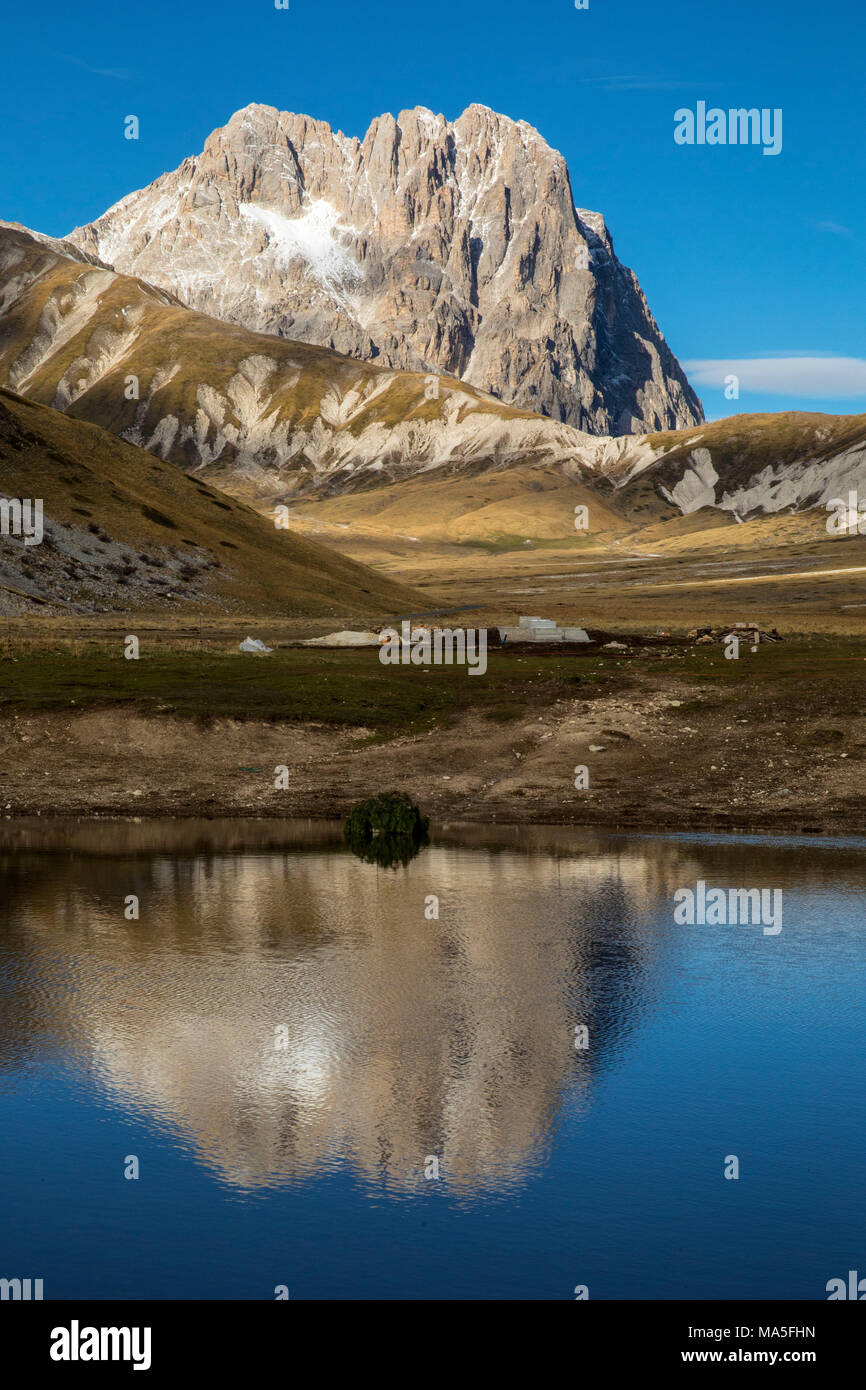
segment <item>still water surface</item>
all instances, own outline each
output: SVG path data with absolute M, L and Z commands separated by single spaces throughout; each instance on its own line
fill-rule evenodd
M 826 1281 L 866 1267 L 866 1019 L 866 859 L 864 843 L 606 835 L 558 829 L 442 829 L 412 863 L 393 872 L 360 862 L 341 845 L 338 826 L 220 823 L 4 826 L 0 844 L 0 1276 L 44 1278 L 46 1298 L 271 1298 L 280 1284 L 295 1298 L 570 1298 L 584 1284 L 593 1298 L 826 1298 Z M 713 886 L 783 889 L 784 927 L 775 937 L 754 926 L 676 926 L 673 893 L 702 880 Z M 140 900 L 140 920 L 123 917 L 130 894 Z M 739 1157 L 739 1180 L 723 1177 L 729 1155 Z M 429 894 L 439 897 L 439 920 L 424 916 Z M 575 1049 L 577 1026 L 587 1025 L 589 1048 Z M 123 1177 L 133 1155 L 141 1176 Z

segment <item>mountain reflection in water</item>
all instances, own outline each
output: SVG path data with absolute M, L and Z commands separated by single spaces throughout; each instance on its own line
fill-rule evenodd
M 314 827 L 315 846 L 263 847 L 241 854 L 196 848 L 194 829 L 178 827 L 179 849 L 157 852 L 152 827 L 143 827 L 144 853 L 131 826 L 78 832 L 90 854 L 0 854 L 4 925 L 17 947 L 11 990 L 3 997 L 3 1051 L 50 1050 L 74 1059 L 121 1103 L 149 1111 L 162 1125 L 187 1135 L 199 1157 L 238 1187 L 287 1184 L 329 1165 L 347 1163 L 373 1181 L 405 1190 L 424 1182 L 424 1157 L 435 1154 L 452 1183 L 508 1183 L 542 1159 L 564 1090 L 589 1104 L 595 1071 L 609 1063 L 640 1016 L 659 945 L 642 924 L 666 882 L 682 878 L 678 855 L 619 850 L 547 858 L 518 852 L 435 846 L 397 875 L 363 865 Z M 574 1048 L 574 1027 L 586 1023 L 594 1043 L 586 1052 Z M 140 901 L 140 921 L 126 921 L 123 904 L 133 893 Z M 425 898 L 439 896 L 439 920 L 426 920 Z
M 306 1296 L 562 1296 L 588 1278 L 600 1297 L 820 1297 L 827 1277 L 851 1267 L 866 1227 L 856 1175 L 865 1110 L 860 1073 L 866 957 L 863 845 L 740 838 L 620 836 L 555 828 L 438 827 L 420 856 L 394 870 L 362 862 L 343 845 L 341 825 L 247 822 L 6 824 L 0 824 L 0 1094 L 7 1117 L 0 1137 L 7 1257 L 52 1276 L 50 1296 L 151 1297 L 172 1268 L 172 1296 L 257 1297 L 287 1259 Z M 785 890 L 784 931 L 770 938 L 757 926 L 676 926 L 673 894 L 697 883 Z M 726 1154 L 739 1153 L 746 1181 L 725 1183 L 721 1169 Z M 141 1155 L 143 1181 L 123 1183 L 122 1160 Z M 141 1264 L 123 1263 L 123 1238 L 144 1252 Z M 140 901 L 139 921 L 123 915 L 132 895 Z M 330 1250 L 325 1233 L 339 1220 L 340 1243 Z M 428 1181 L 431 1157 L 439 1161 L 440 1181 Z

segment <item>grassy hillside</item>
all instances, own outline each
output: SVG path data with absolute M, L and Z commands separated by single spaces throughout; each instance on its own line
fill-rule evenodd
M 253 332 L 185 309 L 170 295 L 132 278 L 65 256 L 61 245 L 47 245 L 20 229 L 0 224 L 0 382 L 21 394 L 113 431 L 229 491 L 264 506 L 325 480 L 344 488 L 366 477 L 385 478 L 443 461 L 492 464 L 573 455 L 583 436 L 568 427 L 505 404 L 453 378 L 387 370 L 329 350 Z
M 41 545 L 25 546 L 21 538 L 0 537 L 0 611 L 14 612 L 40 608 L 86 612 L 143 610 L 168 612 L 185 603 L 205 612 L 263 612 L 360 620 L 419 606 L 417 594 L 274 524 L 247 506 L 106 431 L 0 389 L 0 494 L 12 498 L 44 499 L 45 536 Z
M 579 481 L 573 481 L 552 467 L 517 466 L 508 469 L 425 474 L 386 485 L 314 502 L 301 499 L 296 506 L 299 524 L 345 534 L 345 538 L 401 536 L 428 542 L 482 543 L 504 548 L 525 543 L 526 539 L 572 541 L 579 539 L 575 526 L 575 507 L 587 506 L 592 540 L 622 535 L 630 528 L 608 499 Z
M 654 447 L 664 449 L 666 457 L 656 466 L 660 476 L 666 476 L 670 466 L 681 462 L 694 446 L 706 447 L 723 466 L 725 479 L 732 484 L 741 483 L 764 468 L 793 463 L 805 458 L 824 460 L 866 442 L 866 414 L 845 416 L 792 411 L 775 414 L 739 414 L 687 430 L 649 435 L 646 440 Z

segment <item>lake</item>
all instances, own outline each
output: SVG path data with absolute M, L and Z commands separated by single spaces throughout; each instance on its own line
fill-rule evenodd
M 0 822 L 0 1277 L 43 1278 L 45 1298 L 273 1299 L 278 1288 L 294 1299 L 573 1299 L 584 1288 L 591 1299 L 825 1299 L 828 1280 L 866 1267 L 866 1089 L 863 1084 L 866 917 L 865 842 L 604 834 L 556 828 L 440 826 L 416 858 L 393 871 L 363 862 L 342 845 L 340 827 L 313 823 L 28 823 Z M 780 892 L 781 931 L 755 920 L 678 922 L 676 895 L 699 887 Z

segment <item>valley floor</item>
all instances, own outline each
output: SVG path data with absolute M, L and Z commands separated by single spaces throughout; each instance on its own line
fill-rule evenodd
M 170 704 L 137 699 L 118 705 L 117 671 L 135 681 L 144 677 L 144 662 L 115 664 L 111 687 L 101 685 L 99 660 L 59 652 L 0 660 L 0 756 L 4 772 L 0 811 L 7 816 L 342 817 L 358 800 L 382 790 L 406 790 L 435 822 L 557 823 L 647 829 L 862 833 L 866 827 L 866 700 L 862 694 L 866 641 L 800 640 L 731 661 L 709 648 L 593 654 L 583 658 L 494 656 L 484 679 L 438 668 L 426 675 L 423 700 L 415 676 L 379 666 L 375 653 L 331 653 L 309 690 L 332 689 L 332 705 L 306 706 L 304 672 L 319 656 L 285 649 L 264 660 L 222 657 L 208 677 L 199 655 L 171 655 L 156 683 Z M 223 694 L 232 672 L 241 671 L 251 693 L 246 719 L 220 711 Z M 589 789 L 575 789 L 575 768 L 589 768 Z M 55 671 L 48 700 L 42 662 L 50 659 Z M 277 767 L 287 768 L 286 789 L 274 788 Z

